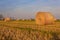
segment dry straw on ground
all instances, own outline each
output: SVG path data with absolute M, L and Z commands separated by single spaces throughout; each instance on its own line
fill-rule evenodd
M 49 12 L 38 12 L 36 15 L 36 24 L 41 25 L 49 24 L 53 24 L 55 20 L 54 16 Z

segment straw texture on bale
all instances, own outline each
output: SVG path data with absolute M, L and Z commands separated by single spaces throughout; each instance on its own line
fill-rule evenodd
M 8 18 L 6 18 L 4 19 L 5 23 L 6 21 L 10 21 L 12 19 Z
M 35 21 L 36 19 L 36 24 L 41 25 L 49 24 L 53 24 L 55 19 L 53 15 L 49 12 L 39 12 L 36 14 L 36 18 Z

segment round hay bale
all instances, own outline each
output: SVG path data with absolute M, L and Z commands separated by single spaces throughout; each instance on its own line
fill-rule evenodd
M 39 12 L 36 14 L 36 18 L 35 21 L 36 19 L 36 24 L 41 25 L 49 24 L 53 24 L 55 20 L 54 16 L 49 12 Z
M 5 18 L 4 21 L 6 22 L 12 20 L 9 18 Z

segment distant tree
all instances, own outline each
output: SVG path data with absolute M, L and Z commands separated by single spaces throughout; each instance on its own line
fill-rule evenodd
M 35 19 L 33 18 L 31 18 L 31 21 L 35 21 Z
M 4 18 L 2 14 L 0 14 L 0 20 L 4 20 L 2 19 Z
M 15 20 L 14 17 L 10 17 L 11 21 L 14 21 Z
M 55 20 L 58 22 L 60 22 L 60 19 Z

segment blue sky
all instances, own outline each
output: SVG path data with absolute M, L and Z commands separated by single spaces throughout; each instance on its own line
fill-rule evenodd
M 6 17 L 10 17 L 21 18 L 34 18 L 36 14 L 36 12 L 41 11 L 43 11 L 52 12 L 52 13 L 56 18 L 60 18 L 60 0 L 0 0 L 0 14 L 2 14 Z

